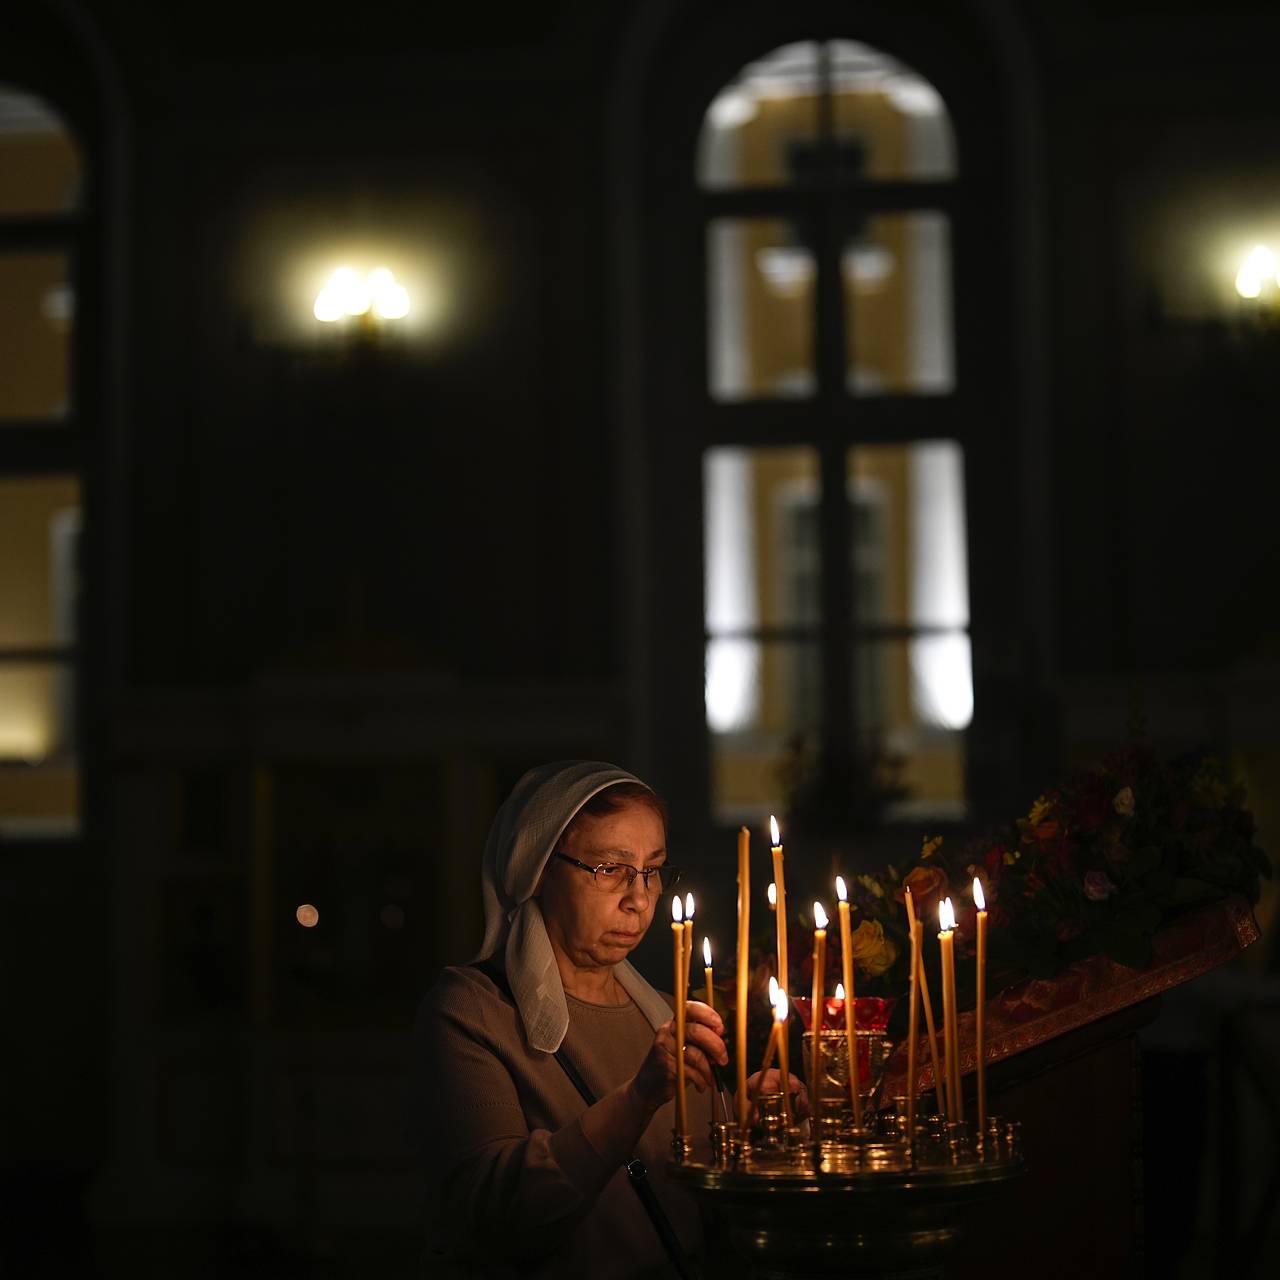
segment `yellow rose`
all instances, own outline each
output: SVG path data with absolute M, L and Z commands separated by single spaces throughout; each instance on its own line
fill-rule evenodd
M 863 920 L 851 934 L 850 951 L 853 962 L 870 976 L 880 976 L 891 968 L 897 956 L 897 946 L 885 937 L 883 927 L 879 922 Z

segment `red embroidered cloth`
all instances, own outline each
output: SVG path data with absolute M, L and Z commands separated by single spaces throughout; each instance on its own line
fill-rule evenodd
M 1259 928 L 1246 900 L 1232 897 L 1172 922 L 1154 937 L 1154 960 L 1146 969 L 1133 969 L 1098 955 L 1076 963 L 1052 979 L 1027 979 L 988 997 L 986 1024 L 986 1059 L 988 1066 L 1152 997 L 1223 964 L 1259 938 Z M 972 1010 L 958 1016 L 961 1073 L 976 1070 L 975 1022 Z M 890 1061 L 884 1096 L 905 1092 L 907 1046 L 905 1041 L 896 1047 Z M 920 1021 L 918 1088 L 929 1089 L 933 1083 L 923 1016 Z M 937 991 L 932 992 L 941 1048 L 941 1008 Z

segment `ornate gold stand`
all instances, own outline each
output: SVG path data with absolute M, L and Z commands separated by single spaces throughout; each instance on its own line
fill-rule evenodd
M 716 1165 L 672 1161 L 670 1175 L 695 1193 L 708 1225 L 708 1275 L 766 1280 L 800 1277 L 896 1277 L 902 1280 L 944 1276 L 944 1261 L 959 1237 L 962 1221 L 970 1209 L 996 1194 L 1024 1172 L 1016 1127 L 992 1124 L 983 1144 L 970 1143 L 963 1126 L 946 1128 L 935 1116 L 918 1126 L 914 1153 L 901 1136 L 845 1131 L 817 1144 L 798 1141 L 798 1129 L 766 1150 L 725 1151 Z

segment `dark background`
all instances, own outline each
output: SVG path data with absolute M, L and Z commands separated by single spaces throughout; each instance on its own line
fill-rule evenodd
M 6 994 L 1 1142 L 18 1275 L 70 1261 L 85 1274 L 410 1274 L 417 1249 L 418 1185 L 404 1132 L 406 1029 L 439 965 L 468 957 L 478 937 L 477 859 L 492 812 L 524 767 L 557 756 L 598 756 L 634 769 L 669 794 L 680 859 L 717 884 L 733 846 L 709 821 L 701 684 L 699 471 L 681 391 L 700 370 L 691 148 L 708 96 L 747 59 L 814 30 L 869 40 L 931 70 L 969 147 L 960 352 L 976 372 L 960 408 L 968 438 L 978 709 L 970 745 L 976 822 L 1015 814 L 1066 766 L 1124 738 L 1136 704 L 1160 746 L 1217 750 L 1246 777 L 1266 848 L 1280 831 L 1280 616 L 1274 488 L 1276 330 L 1246 326 L 1204 285 L 1214 238 L 1280 212 L 1279 14 L 1272 4 L 976 0 L 888 5 L 628 3 L 408 5 L 28 3 L 0 14 L 0 77 L 55 102 L 85 140 L 92 180 L 82 304 L 86 537 L 84 839 L 0 849 L 0 945 Z M 421 343 L 339 351 L 294 342 L 280 318 L 279 273 L 295 243 L 349 227 L 436 245 L 449 265 L 451 319 Z M 1190 1252 L 1224 1229 L 1211 1146 L 1186 1178 L 1203 1181 L 1178 1247 Z M 1245 1183 L 1259 1188 L 1278 1158 L 1264 1143 Z M 1241 972 L 1275 971 L 1270 932 Z M 292 923 L 302 901 L 322 908 L 314 931 Z

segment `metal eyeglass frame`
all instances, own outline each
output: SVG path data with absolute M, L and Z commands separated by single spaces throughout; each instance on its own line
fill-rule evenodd
M 674 887 L 681 879 L 681 870 L 667 864 L 641 869 L 626 863 L 604 863 L 594 867 L 556 850 L 554 856 L 591 873 L 596 888 L 604 892 L 629 892 L 638 876 L 643 877 L 646 894 L 654 892 L 650 884 L 651 877 L 658 876 L 660 884 L 658 893 L 664 892 Z M 614 867 L 627 873 L 626 885 L 616 891 L 600 884 L 596 873 L 607 867 Z M 668 876 L 672 877 L 668 883 L 664 878 Z

